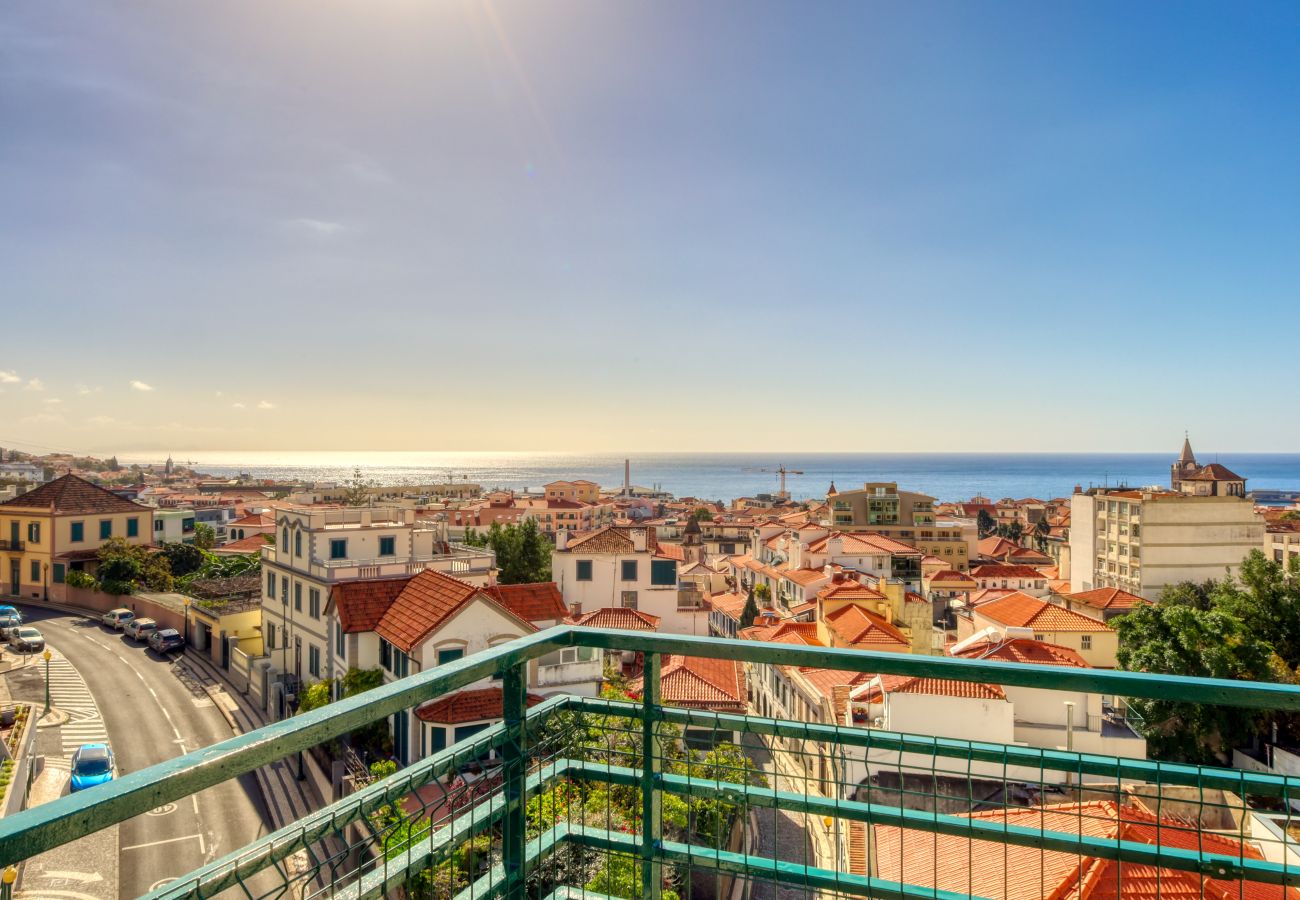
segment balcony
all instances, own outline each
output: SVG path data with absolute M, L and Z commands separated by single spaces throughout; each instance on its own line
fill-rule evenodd
M 7 551 L 20 552 L 24 550 L 25 546 L 25 542 L 21 540 L 0 540 L 0 551 Z
M 488 574 L 495 567 L 495 557 L 491 550 L 450 543 L 448 553 L 420 555 L 389 556 L 373 558 L 356 558 L 324 559 L 312 556 L 304 565 L 286 554 L 288 565 L 315 578 L 332 583 L 342 581 L 414 575 L 426 569 L 432 569 L 462 578 Z M 277 548 L 269 545 L 262 548 L 262 560 L 273 563 L 277 561 Z
M 744 661 L 750 664 L 893 675 L 1299 712 L 1300 687 L 651 634 L 558 627 L 502 645 L 0 820 L 0 865 L 10 865 L 380 719 L 495 675 L 502 675 L 505 720 L 365 787 L 277 832 L 155 889 L 150 898 L 237 896 L 599 898 L 849 897 L 936 898 L 1069 896 L 1110 897 L 1290 897 L 1300 882 L 1300 850 L 1288 836 L 1300 798 L 1300 780 L 1262 772 L 1211 768 L 811 722 L 661 705 L 660 663 L 665 653 Z M 643 653 L 646 666 L 643 697 L 618 700 L 557 695 L 527 707 L 528 664 L 570 648 Z M 851 763 L 875 762 L 877 774 L 859 783 L 847 776 Z M 447 784 L 436 805 L 415 792 L 436 780 Z M 765 839 L 776 822 L 796 838 Z

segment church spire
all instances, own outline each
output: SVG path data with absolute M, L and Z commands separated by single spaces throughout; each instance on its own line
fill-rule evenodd
M 1194 454 L 1190 445 L 1190 441 L 1187 432 L 1185 432 L 1185 438 L 1181 453 L 1178 461 L 1180 465 L 1196 465 L 1196 460 Z

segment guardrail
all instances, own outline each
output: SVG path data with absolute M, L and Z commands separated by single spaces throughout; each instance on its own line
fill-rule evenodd
M 761 643 L 557 626 L 122 777 L 112 783 L 0 820 L 0 867 L 16 862 L 492 676 L 501 676 L 504 720 L 153 892 L 150 897 L 205 897 L 235 886 L 252 895 L 258 873 L 296 891 L 311 878 L 328 883 L 330 896 L 378 897 L 402 884 L 411 896 L 520 898 L 586 888 L 601 895 L 706 896 L 701 879 L 766 881 L 830 896 L 915 897 L 975 896 L 971 881 L 953 891 L 951 867 L 991 866 L 985 844 L 1001 853 L 1025 847 L 1039 861 L 1101 861 L 1137 881 L 1153 867 L 1166 875 L 1277 886 L 1275 897 L 1300 885 L 1300 860 L 1255 851 L 1241 819 L 1235 844 L 1209 824 L 1188 825 L 1189 816 L 1248 810 L 1221 795 L 1300 805 L 1300 779 L 1267 774 L 665 706 L 660 703 L 660 662 L 668 654 L 780 666 L 809 667 L 1241 707 L 1300 713 L 1300 687 Z M 640 698 L 603 699 L 556 696 L 527 709 L 529 661 L 573 646 L 644 654 L 644 687 Z M 1120 811 L 1115 832 L 1098 831 L 1101 814 L 1051 816 L 1011 795 L 1024 787 L 1066 795 L 1085 772 L 1108 781 L 1087 791 L 1175 806 L 1162 792 L 1177 787 L 1187 792 L 1178 815 L 1134 824 Z M 814 852 L 800 863 L 754 852 L 752 823 L 779 816 L 800 816 Z M 977 796 L 947 789 L 976 763 L 1036 774 L 1034 778 L 1003 777 L 1001 795 Z M 862 755 L 897 758 L 898 779 L 851 784 L 844 765 Z M 332 856 L 320 850 L 324 835 L 356 834 L 346 855 Z M 919 848 L 934 844 L 933 871 L 907 866 Z M 966 847 L 957 861 L 937 851 L 954 841 Z M 306 871 L 293 870 L 284 860 L 306 850 Z M 1027 811 L 1041 817 L 1031 827 L 1016 818 Z M 440 779 L 447 781 L 429 796 L 419 793 Z M 479 861 L 463 872 L 467 852 Z M 1004 866 L 1007 883 L 1021 874 Z M 415 812 L 394 813 L 400 802 Z

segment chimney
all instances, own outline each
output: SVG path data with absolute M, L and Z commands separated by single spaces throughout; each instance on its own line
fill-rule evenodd
M 625 496 L 631 496 L 630 470 L 630 459 L 625 459 L 624 495 Z
M 634 551 L 639 552 L 644 552 L 647 548 L 647 530 L 644 528 L 634 528 L 629 530 L 629 536 L 633 542 Z
M 568 537 L 569 537 L 567 530 L 562 529 L 557 531 L 555 537 L 556 545 L 556 550 L 561 551 L 567 550 Z

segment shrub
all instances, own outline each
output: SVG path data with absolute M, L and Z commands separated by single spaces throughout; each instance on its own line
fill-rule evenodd
M 70 570 L 65 577 L 65 583 L 71 587 L 81 589 L 98 589 L 98 585 L 95 579 L 89 574 L 80 570 Z

